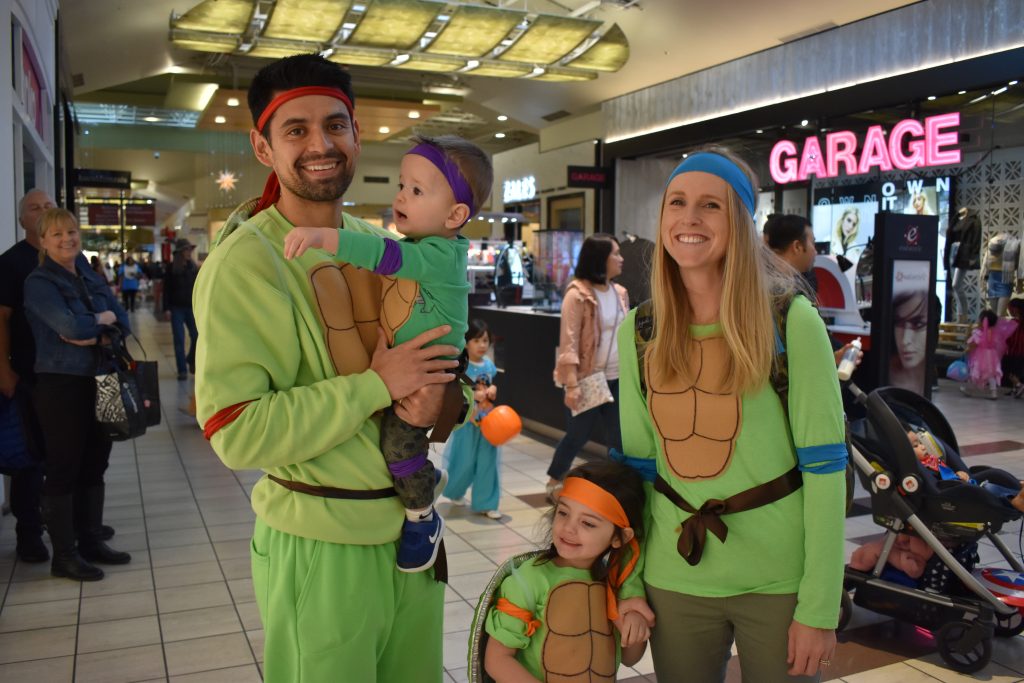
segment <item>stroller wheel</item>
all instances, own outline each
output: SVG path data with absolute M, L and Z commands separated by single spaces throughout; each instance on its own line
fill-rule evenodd
M 839 631 L 843 631 L 848 625 L 852 617 L 853 609 L 853 602 L 849 592 L 843 590 L 841 594 L 841 601 L 838 624 L 836 630 Z
M 1012 616 L 1004 617 L 996 616 L 995 635 L 998 637 L 1010 637 L 1018 635 L 1024 631 L 1024 616 L 1019 612 L 1015 612 Z
M 940 656 L 949 667 L 956 671 L 963 673 L 974 673 L 985 667 L 990 661 L 992 649 L 991 637 L 978 637 L 975 625 L 964 621 L 955 621 L 943 625 L 935 635 Z

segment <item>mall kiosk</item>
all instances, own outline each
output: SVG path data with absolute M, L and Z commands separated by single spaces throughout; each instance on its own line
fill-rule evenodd
M 863 374 L 876 378 L 879 386 L 889 385 L 904 387 L 929 399 L 935 378 L 934 361 L 940 311 L 935 297 L 938 220 L 936 216 L 899 214 L 881 211 L 875 218 L 875 226 L 872 299 L 872 364 L 874 372 Z

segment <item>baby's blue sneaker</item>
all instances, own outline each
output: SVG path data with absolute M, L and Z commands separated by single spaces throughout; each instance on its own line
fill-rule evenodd
M 444 520 L 435 510 L 431 519 L 422 521 L 414 522 L 407 519 L 403 524 L 397 556 L 397 566 L 401 572 L 412 573 L 424 571 L 432 567 L 435 562 L 445 527 Z

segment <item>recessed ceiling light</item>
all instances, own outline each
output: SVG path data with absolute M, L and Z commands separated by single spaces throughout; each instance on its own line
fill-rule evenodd
M 172 65 L 167 68 L 167 72 L 169 73 L 178 74 L 186 72 L 182 66 Z
M 1012 86 L 1018 84 L 1018 82 L 1017 80 L 1013 80 L 1008 83 L 1009 86 Z
M 959 96 L 960 95 L 962 95 L 966 94 L 967 91 L 965 90 L 962 90 L 958 91 Z
M 495 138 L 501 139 L 506 137 L 506 134 L 504 133 L 500 132 L 495 134 Z
M 1002 94 L 1002 93 L 1007 91 L 1008 88 L 1005 86 L 1003 87 L 998 89 L 994 91 L 992 91 L 991 95 L 997 95 Z
M 683 155 L 682 153 L 682 158 L 684 158 L 684 159 L 688 157 L 688 153 L 684 153 Z
M 449 21 L 450 17 L 449 15 L 440 14 L 435 18 L 440 22 L 445 22 Z
M 153 116 L 146 116 L 145 118 L 144 116 L 144 121 L 149 122 L 157 122 L 161 120 L 159 117 Z
M 424 33 L 423 37 L 426 38 L 431 39 L 436 37 L 438 33 L 433 31 L 429 31 Z
M 800 125 L 805 127 L 808 125 L 809 121 L 806 119 L 805 119 L 801 121 Z
M 467 68 L 471 68 L 470 69 L 478 67 L 480 64 L 479 60 L 472 59 L 467 61 Z
M 353 12 L 363 12 L 366 10 L 366 6 L 362 4 L 353 4 L 351 8 Z
M 927 99 L 929 101 L 934 101 L 936 98 L 936 96 L 928 96 Z
M 757 129 L 756 132 L 758 134 L 763 134 L 763 129 Z
M 227 106 L 234 107 L 236 107 L 240 105 L 240 103 L 239 99 L 234 97 L 230 97 L 227 101 Z
M 355 28 L 356 24 L 352 22 L 346 22 L 342 24 L 342 28 L 346 30 L 351 30 Z
M 396 55 L 395 59 L 390 63 L 393 65 L 400 65 L 404 63 L 410 59 L 410 55 L 407 53 Z
M 498 115 L 497 118 L 498 121 L 506 121 L 508 120 L 508 116 L 506 115 Z
M 419 119 L 420 117 L 420 112 L 415 110 L 412 110 L 408 112 L 408 118 L 413 119 Z
M 537 76 L 542 75 L 546 72 L 545 68 L 539 66 L 535 66 L 533 69 L 532 74 L 533 76 Z
M 390 128 L 386 126 L 383 126 L 379 127 L 378 132 L 381 134 L 389 134 L 390 132 Z
M 222 116 L 223 115 L 219 115 L 214 118 L 215 123 L 220 124 L 226 123 L 226 117 Z

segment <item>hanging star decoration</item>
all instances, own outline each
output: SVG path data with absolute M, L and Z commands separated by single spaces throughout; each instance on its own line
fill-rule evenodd
M 237 178 L 234 172 L 225 169 L 219 172 L 219 175 L 216 181 L 219 188 L 222 192 L 230 192 L 235 189 Z

